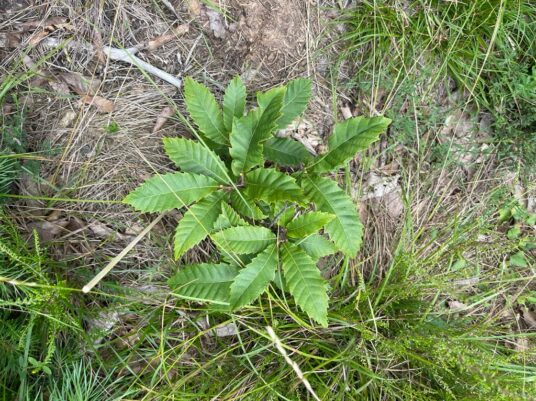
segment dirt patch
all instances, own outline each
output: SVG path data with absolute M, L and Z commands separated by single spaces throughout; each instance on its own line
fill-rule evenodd
M 231 34 L 227 40 L 227 46 L 235 51 L 237 67 L 245 73 L 249 81 L 261 81 L 264 85 L 283 80 L 294 73 L 303 73 L 306 67 L 307 56 L 306 17 L 306 2 L 291 2 L 284 0 L 274 0 L 263 2 L 250 0 L 241 2 L 238 9 L 240 14 L 235 32 Z
M 308 28 L 318 25 L 311 5 L 306 2 L 290 2 L 283 0 L 260 1 L 256 0 L 230 1 L 220 3 L 221 9 L 212 9 L 197 1 L 191 0 L 176 6 L 177 10 L 199 28 L 205 34 L 210 46 L 203 50 L 201 45 L 196 49 L 198 62 L 205 63 L 205 67 L 210 71 L 215 67 L 216 76 L 222 76 L 222 82 L 236 74 L 241 74 L 250 85 L 263 86 L 278 84 L 293 75 L 302 75 L 305 71 L 310 49 L 308 45 Z M 199 38 L 199 31 L 190 34 L 190 40 Z

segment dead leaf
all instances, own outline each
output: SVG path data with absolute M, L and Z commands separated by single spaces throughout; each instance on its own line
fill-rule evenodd
M 104 53 L 102 49 L 103 49 L 104 43 L 102 36 L 99 31 L 95 28 L 93 32 L 93 42 L 95 54 L 97 59 L 99 63 L 103 65 L 106 64 L 106 58 Z
M 154 127 L 152 132 L 155 133 L 159 131 L 167 121 L 168 119 L 174 115 L 174 109 L 168 106 L 162 109 L 158 116 Z
M 173 40 L 178 39 L 176 38 L 185 34 L 189 31 L 189 24 L 182 24 L 173 29 L 172 28 L 172 33 L 168 34 L 162 35 L 148 42 L 145 48 L 150 51 L 154 50 Z
M 452 283 L 457 286 L 473 286 L 478 284 L 480 280 L 479 277 L 474 277 L 470 278 L 456 280 Z
M 207 331 L 206 335 L 210 337 L 213 336 L 219 337 L 234 336 L 238 333 L 238 328 L 235 323 L 229 323 L 224 325 L 218 326 L 210 330 L 210 324 L 207 316 L 195 320 L 195 322 L 200 329 Z
M 48 82 L 48 83 L 53 91 L 62 96 L 67 96 L 70 94 L 70 90 L 68 85 L 65 82 L 52 80 Z
M 530 196 L 530 194 L 527 198 L 527 211 L 530 213 L 536 213 L 536 196 Z
M 49 221 L 43 221 L 31 223 L 27 227 L 32 231 L 35 229 L 39 237 L 42 242 L 49 242 L 61 234 L 66 232 L 65 228 L 68 224 L 69 220 L 65 218 L 51 222 Z
M 382 202 L 391 218 L 396 219 L 404 212 L 404 205 L 402 195 L 402 190 L 398 182 L 400 177 L 399 175 L 395 175 L 387 177 L 383 177 L 373 172 L 371 172 L 368 177 L 366 191 L 360 200 L 364 201 L 373 200 Z
M 80 219 L 74 216 L 73 216 L 69 219 L 69 223 L 66 227 L 67 230 L 72 233 L 80 231 L 86 228 L 86 223 Z
M 119 233 L 102 223 L 97 221 L 98 222 L 93 222 L 89 224 L 89 228 L 97 237 L 108 238 L 116 238 L 120 240 L 124 240 L 127 236 L 124 235 Z
M 11 114 L 11 113 L 13 109 L 13 105 L 8 103 L 7 103 L 3 105 L 2 106 L 2 114 L 3 116 L 7 116 L 7 115 Z
M 22 60 L 24 64 L 28 69 L 33 71 L 36 75 L 29 81 L 29 86 L 32 87 L 42 88 L 47 84 L 54 79 L 50 74 L 39 69 L 37 65 L 29 55 L 25 55 Z
M 47 217 L 47 221 L 52 221 L 59 220 L 62 214 L 62 211 L 58 209 L 54 209 Z
M 536 329 L 536 312 L 526 308 L 522 308 L 520 311 L 524 322 L 529 329 Z
M 95 318 L 91 318 L 86 320 L 87 332 L 95 336 L 94 342 L 95 346 L 102 342 L 112 329 L 119 323 L 121 319 L 121 314 L 117 311 L 101 311 Z
M 209 20 L 209 26 L 211 30 L 216 38 L 223 39 L 227 35 L 227 31 L 223 22 L 220 14 L 213 10 L 205 7 L 205 13 Z
M 95 106 L 99 112 L 106 113 L 114 112 L 115 106 L 113 102 L 100 96 L 94 96 L 86 95 L 81 97 L 81 101 L 84 103 Z
M 529 343 L 528 338 L 524 337 L 519 337 L 515 339 L 514 347 L 516 351 L 521 352 L 525 352 L 529 351 Z
M 56 75 L 57 78 L 65 83 L 75 92 L 80 95 L 94 95 L 98 89 L 101 83 L 99 79 L 84 76 L 78 73 L 70 72 L 63 72 Z
M 454 300 L 450 300 L 445 303 L 447 307 L 448 308 L 452 311 L 454 312 L 458 312 L 463 311 L 468 309 L 468 306 L 461 302 Z
M 393 161 L 382 166 L 381 167 L 380 169 L 383 175 L 393 175 L 400 171 L 400 166 L 397 160 Z
M 59 123 L 59 127 L 63 128 L 67 128 L 72 126 L 73 121 L 76 119 L 77 115 L 78 114 L 73 111 L 69 110 L 70 111 L 65 112 L 62 118 Z
M 38 72 L 39 70 L 36 64 L 33 60 L 29 55 L 24 55 L 22 60 L 23 60 L 24 65 L 30 69 Z
M 17 32 L 0 32 L 0 48 L 17 48 L 22 42 L 22 37 L 21 33 Z
M 344 120 L 349 119 L 353 117 L 352 114 L 352 112 L 349 106 L 347 105 L 340 107 L 341 115 L 342 113 Z
M 189 11 L 192 15 L 196 17 L 200 15 L 201 13 L 201 5 L 199 1 L 197 0 L 187 0 L 187 7 Z
M 322 146 L 322 140 L 320 134 L 309 120 L 303 118 L 292 123 L 286 128 L 278 131 L 277 136 L 280 137 L 291 137 L 304 145 L 310 153 L 316 156 L 317 154 L 317 150 Z
M 24 22 L 18 25 L 22 31 L 29 31 L 40 27 L 49 28 L 53 28 L 56 26 L 61 26 L 67 23 L 68 19 L 64 17 L 59 16 L 55 16 L 49 18 L 45 20 L 33 20 Z
M 42 30 L 38 32 L 37 32 L 31 36 L 28 42 L 29 47 L 34 47 L 38 44 L 50 34 L 51 32 L 47 30 Z
M 25 201 L 25 203 L 29 208 L 32 214 L 41 215 L 42 202 L 33 198 L 34 197 L 42 196 L 43 194 L 41 192 L 40 187 L 33 176 L 27 172 L 23 172 L 20 176 L 18 182 L 19 191 L 23 195 L 29 196 Z
M 236 336 L 238 332 L 238 328 L 235 323 L 230 323 L 222 326 L 219 326 L 214 329 L 213 332 L 216 337 Z

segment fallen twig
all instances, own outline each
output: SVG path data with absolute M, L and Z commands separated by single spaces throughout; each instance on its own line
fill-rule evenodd
M 109 46 L 103 46 L 102 50 L 104 54 L 114 61 L 122 61 L 134 65 L 148 73 L 153 75 L 173 85 L 178 88 L 182 88 L 182 80 L 146 62 L 135 56 L 135 53 L 139 50 L 136 47 L 121 49 Z M 89 43 L 76 41 L 64 42 L 54 38 L 46 38 L 41 43 L 47 47 L 56 47 L 65 46 L 66 48 L 81 49 L 90 52 L 96 52 L 94 46 Z
M 100 282 L 104 276 L 110 272 L 113 268 L 118 263 L 125 257 L 127 253 L 131 251 L 143 237 L 148 234 L 153 227 L 164 217 L 164 213 L 155 219 L 124 248 L 123 250 L 106 265 L 89 283 L 82 288 L 82 292 L 87 293 L 92 290 L 92 288 Z

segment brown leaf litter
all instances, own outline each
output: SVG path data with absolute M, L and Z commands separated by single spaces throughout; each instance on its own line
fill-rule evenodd
M 404 206 L 401 187 L 399 183 L 400 175 L 396 174 L 391 176 L 384 176 L 373 171 L 368 174 L 363 195 L 360 200 L 363 202 L 371 202 L 378 205 L 382 204 L 382 209 L 386 211 L 389 216 L 394 220 L 398 219 L 402 214 L 404 210 Z
M 164 125 L 168 120 L 170 118 L 175 114 L 175 110 L 171 107 L 167 106 L 162 109 L 157 117 L 156 122 L 153 128 L 152 132 L 155 133 L 159 131 Z
M 104 113 L 110 113 L 114 111 L 115 107 L 113 102 L 102 97 L 98 96 L 85 95 L 81 97 L 81 101 L 86 104 L 88 104 L 96 107 L 99 112 Z

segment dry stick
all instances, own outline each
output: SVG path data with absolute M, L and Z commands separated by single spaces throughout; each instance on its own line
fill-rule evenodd
M 310 383 L 304 375 L 297 363 L 289 357 L 280 340 L 275 333 L 271 326 L 267 326 L 266 329 L 276 348 L 283 357 L 287 363 L 290 365 L 297 375 L 299 379 L 303 384 L 307 390 L 313 397 L 317 401 L 321 401 L 313 389 Z
M 135 54 L 138 50 L 136 47 L 121 49 L 108 46 L 103 46 L 102 50 L 111 60 L 118 61 L 122 61 L 134 65 L 148 73 L 153 75 L 173 85 L 178 88 L 182 88 L 182 80 L 146 62 L 135 56 Z M 58 47 L 65 45 L 66 48 L 81 49 L 91 53 L 95 52 L 94 46 L 86 42 L 73 41 L 65 43 L 55 38 L 46 38 L 41 42 L 44 46 L 51 47 Z
M 127 245 L 124 249 L 105 266 L 89 283 L 82 288 L 82 292 L 87 293 L 92 290 L 94 286 L 98 284 L 103 277 L 111 271 L 116 264 L 124 258 L 127 253 L 131 251 L 144 236 L 164 217 L 164 213 L 155 219 Z

